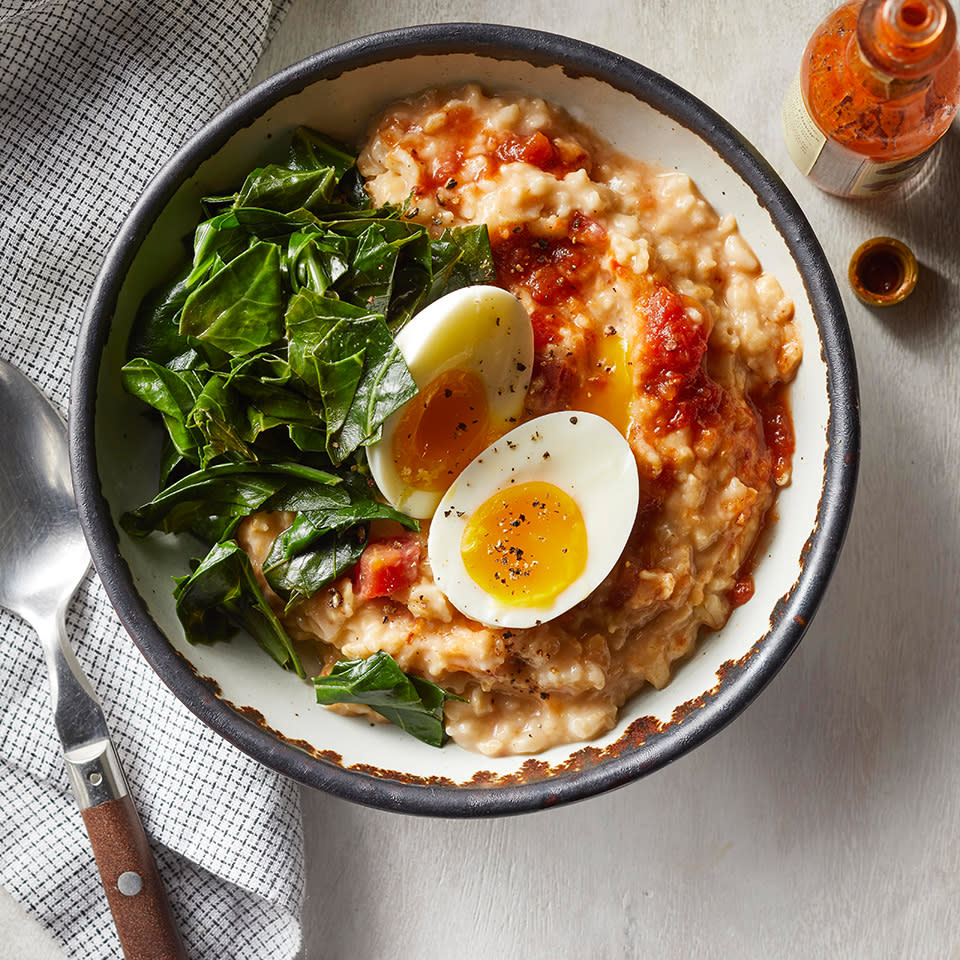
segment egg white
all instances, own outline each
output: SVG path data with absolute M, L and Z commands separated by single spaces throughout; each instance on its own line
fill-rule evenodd
M 429 529 L 428 551 L 435 580 L 451 604 L 466 615 L 488 626 L 526 628 L 555 618 L 588 596 L 603 580 L 620 557 L 632 529 L 639 502 L 639 479 L 635 457 L 625 438 L 608 421 L 596 415 L 578 411 L 560 411 L 530 420 L 501 437 L 468 465 L 443 496 Z M 498 491 L 530 481 L 542 481 L 554 484 L 573 498 L 582 514 L 587 534 L 587 557 L 584 572 L 552 601 L 541 605 L 519 606 L 502 604 L 472 579 L 464 564 L 461 549 L 462 536 L 473 512 Z
M 396 342 L 419 390 L 423 389 L 438 376 L 449 370 L 462 370 L 474 373 L 484 383 L 491 429 L 497 433 L 505 432 L 521 413 L 533 365 L 533 334 L 529 316 L 519 299 L 499 287 L 476 285 L 455 291 L 435 301 L 413 317 L 396 337 Z M 394 436 L 407 404 L 384 422 L 380 439 L 367 448 L 367 458 L 373 478 L 385 498 L 396 508 L 416 518 L 427 518 L 432 516 L 443 495 L 443 491 L 424 491 L 408 485 L 399 476 L 393 457 Z M 416 395 L 409 403 L 417 403 Z

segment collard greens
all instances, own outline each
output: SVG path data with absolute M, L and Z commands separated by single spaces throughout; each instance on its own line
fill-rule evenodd
M 247 631 L 282 666 L 305 675 L 296 650 L 259 586 L 252 565 L 233 537 L 241 519 L 259 510 L 292 510 L 296 522 L 276 540 L 262 567 L 267 584 L 288 608 L 350 569 L 360 559 L 371 519 L 390 518 L 416 530 L 416 522 L 383 503 L 367 476 L 363 447 L 379 438 L 382 423 L 417 391 L 393 336 L 421 308 L 454 288 L 496 281 L 486 227 L 463 228 L 431 238 L 424 227 L 405 219 L 401 207 L 371 208 L 351 149 L 316 132 L 302 127 L 294 133 L 286 162 L 253 169 L 234 194 L 208 197 L 182 270 L 147 300 L 136 322 L 122 374 L 125 388 L 155 410 L 166 429 L 157 497 L 124 516 L 124 529 L 138 538 L 155 531 L 191 534 L 207 547 L 175 585 L 176 608 L 191 643 L 227 640 L 238 628 Z M 385 653 L 363 666 L 350 664 L 335 672 L 340 681 L 317 680 L 322 702 L 365 702 L 426 742 L 442 744 L 442 705 L 449 695 L 415 677 L 407 677 Z

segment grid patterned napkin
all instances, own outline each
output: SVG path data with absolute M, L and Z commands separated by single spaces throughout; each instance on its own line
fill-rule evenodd
M 0 356 L 18 365 L 65 411 L 73 350 L 86 297 L 111 237 L 152 174 L 211 115 L 247 87 L 258 59 L 282 16 L 287 0 L 234 0 L 230 3 L 170 0 L 0 0 Z M 284 959 L 299 950 L 303 873 L 302 837 L 297 787 L 254 763 L 199 723 L 157 679 L 119 625 L 95 576 L 82 584 L 68 617 L 68 633 L 101 699 L 191 958 Z M 0 880 L 72 955 L 93 960 L 121 955 L 81 820 L 69 789 L 52 720 L 40 648 L 30 628 L 0 611 Z

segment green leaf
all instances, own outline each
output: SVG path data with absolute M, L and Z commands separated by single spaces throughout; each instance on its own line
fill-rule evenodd
M 343 143 L 301 125 L 295 130 L 291 145 L 291 157 L 290 166 L 303 171 L 319 170 L 329 167 L 334 169 L 337 180 L 341 178 L 355 165 L 356 155 Z
M 312 210 L 322 207 L 330 201 L 338 177 L 332 167 L 306 170 L 297 170 L 272 164 L 253 171 L 249 174 L 236 200 L 235 207 L 249 206 L 288 213 L 300 209 Z
M 179 320 L 182 309 L 190 291 L 183 277 L 179 276 L 152 292 L 144 301 L 138 311 L 128 344 L 128 357 L 142 357 L 164 365 L 189 347 L 188 340 L 179 333 Z
M 382 650 L 365 659 L 339 661 L 327 676 L 313 678 L 318 703 L 326 705 L 336 703 L 350 703 L 366 705 L 394 724 L 429 745 L 441 747 L 447 739 L 444 724 L 443 706 L 448 699 L 463 702 L 461 697 L 446 691 L 429 681 L 404 673 L 394 659 Z
M 302 208 L 286 212 L 248 206 L 234 209 L 230 213 L 250 235 L 266 242 L 284 243 L 295 232 L 318 227 L 319 221 L 313 213 Z
M 468 286 L 498 283 L 492 255 L 487 227 L 483 225 L 444 230 L 440 237 L 431 241 L 432 283 L 424 305 L 450 292 Z
M 319 394 L 323 402 L 327 433 L 327 452 L 334 465 L 341 463 L 361 445 L 375 439 L 384 420 L 416 393 L 416 386 L 381 316 L 351 305 L 303 289 L 292 299 L 286 315 L 289 361 L 292 370 Z
M 272 589 L 285 599 L 285 610 L 289 610 L 298 603 L 348 572 L 360 559 L 366 544 L 364 527 L 358 527 L 343 531 L 331 531 L 317 538 L 311 539 L 312 548 L 295 553 L 288 559 L 279 561 L 272 566 L 264 569 L 264 574 Z
M 241 226 L 235 212 L 229 211 L 200 223 L 194 234 L 194 255 L 192 267 L 185 281 L 190 290 L 194 289 L 225 264 L 231 261 L 248 249 L 255 241 L 249 230 Z
M 203 442 L 202 434 L 190 424 L 190 415 L 209 375 L 192 369 L 174 370 L 144 358 L 136 358 L 125 365 L 121 371 L 121 379 L 126 390 L 161 413 L 169 438 L 177 456 L 198 464 L 200 460 L 200 448 Z
M 286 599 L 287 609 L 343 574 L 358 561 L 366 545 L 368 525 L 374 519 L 388 519 L 414 531 L 420 528 L 417 521 L 373 497 L 373 488 L 361 479 L 353 478 L 336 487 L 291 483 L 264 504 L 264 509 L 294 511 L 296 516 L 291 526 L 276 537 L 263 563 L 264 575 L 276 593 Z
M 207 342 L 233 356 L 240 356 L 271 345 L 283 337 L 283 302 L 281 284 L 280 251 L 277 245 L 260 241 L 231 261 L 190 294 L 183 307 L 179 327 L 180 333 Z
M 335 285 L 337 295 L 354 304 L 384 315 L 392 325 L 394 313 L 410 301 L 421 299 L 430 282 L 430 240 L 425 228 L 412 222 L 388 218 L 357 218 L 329 224 L 329 230 L 356 239 L 357 247 L 350 269 Z
M 323 407 L 318 398 L 314 398 L 306 383 L 294 374 L 287 360 L 275 354 L 263 352 L 233 361 L 227 380 L 228 385 L 238 396 L 238 402 L 248 404 L 247 417 L 251 420 L 258 415 L 286 425 L 302 425 L 306 427 L 322 426 Z
M 315 230 L 307 232 L 297 232 L 290 236 L 284 262 L 288 285 L 294 294 L 304 287 L 322 294 L 348 272 L 351 259 L 355 255 L 357 244 L 355 238 L 338 236 L 330 232 L 322 233 Z
M 365 188 L 365 182 L 355 165 L 345 173 L 338 184 L 337 193 L 353 211 L 358 213 L 372 208 L 372 202 Z
M 249 557 L 235 542 L 216 544 L 191 575 L 178 579 L 175 587 L 176 610 L 190 643 L 209 643 L 230 639 L 230 626 L 246 630 L 277 663 L 305 678 L 305 673 L 291 641 L 260 590 Z
M 290 440 L 297 449 L 305 453 L 326 455 L 327 438 L 325 428 L 302 424 L 292 423 L 288 427 L 288 435 Z
M 131 536 L 144 536 L 155 530 L 171 533 L 194 529 L 196 523 L 207 522 L 209 517 L 242 517 L 253 513 L 288 484 L 300 485 L 305 481 L 323 487 L 339 484 L 343 481 L 335 475 L 298 464 L 224 463 L 194 472 L 168 487 L 150 502 L 124 514 L 121 519 L 122 526 Z
M 207 440 L 201 454 L 201 465 L 206 468 L 212 461 L 225 454 L 232 454 L 243 460 L 254 461 L 259 459 L 251 446 L 259 431 L 253 429 L 237 396 L 229 387 L 227 377 L 217 374 L 209 379 L 197 399 L 188 423 Z

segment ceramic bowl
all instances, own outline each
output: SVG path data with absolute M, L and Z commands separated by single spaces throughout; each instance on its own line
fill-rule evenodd
M 138 201 L 106 258 L 85 317 L 74 371 L 71 436 L 76 493 L 96 567 L 124 625 L 150 664 L 178 697 L 214 730 L 269 767 L 308 785 L 372 806 L 412 813 L 455 816 L 496 815 L 537 809 L 593 795 L 648 774 L 705 741 L 748 705 L 792 653 L 815 612 L 838 556 L 852 504 L 858 456 L 859 421 L 854 357 L 841 301 L 823 252 L 801 211 L 773 170 L 731 126 L 696 98 L 652 71 L 604 50 L 569 39 L 516 28 L 473 24 L 423 26 L 367 37 L 317 54 L 262 83 L 219 114 L 170 161 Z M 263 654 L 251 640 L 195 647 L 186 643 L 174 611 L 170 577 L 185 570 L 188 546 L 160 536 L 134 543 L 119 529 L 118 516 L 154 494 L 160 437 L 144 429 L 143 409 L 123 392 L 118 377 L 132 320 L 143 296 L 173 269 L 182 242 L 199 218 L 198 198 L 234 189 L 251 167 L 283 155 L 287 135 L 301 123 L 356 142 L 373 114 L 397 97 L 429 86 L 470 81 L 498 90 L 519 89 L 561 104 L 629 155 L 689 173 L 718 212 L 733 214 L 766 268 L 775 274 L 795 302 L 805 353 L 792 394 L 796 448 L 793 483 L 779 497 L 779 518 L 755 572 L 754 599 L 736 609 L 723 629 L 706 637 L 664 690 L 644 690 L 627 704 L 615 729 L 591 743 L 551 749 L 535 757 L 485 758 L 452 745 L 430 748 L 394 729 L 342 717 L 313 705 L 311 688 L 291 673 L 266 667 Z

